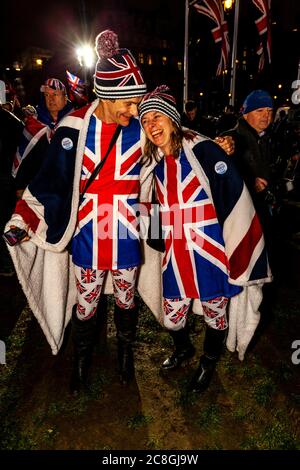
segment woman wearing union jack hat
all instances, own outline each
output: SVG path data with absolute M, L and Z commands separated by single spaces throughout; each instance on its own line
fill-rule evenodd
M 261 285 L 271 280 L 262 231 L 249 194 L 242 179 L 225 153 L 209 138 L 181 127 L 180 116 L 176 108 L 176 102 L 168 87 L 162 85 L 144 96 L 139 106 L 140 121 L 146 135 L 146 142 L 144 151 L 145 175 L 144 180 L 154 177 L 156 194 L 159 202 L 165 243 L 165 252 L 162 258 L 163 308 L 162 324 L 169 330 L 174 342 L 175 349 L 172 355 L 163 362 L 162 368 L 166 370 L 174 369 L 195 354 L 195 349 L 190 340 L 187 328 L 187 315 L 191 308 L 196 311 L 201 307 L 206 325 L 203 354 L 190 387 L 192 391 L 202 392 L 208 387 L 222 350 L 228 328 L 228 310 L 230 310 L 229 334 L 227 344 L 228 348 L 235 349 L 234 338 L 237 323 L 242 313 L 240 308 L 246 297 L 255 297 L 254 311 L 243 314 L 253 315 L 255 320 L 244 334 L 242 344 L 237 344 L 241 359 L 259 320 L 257 311 L 261 298 Z

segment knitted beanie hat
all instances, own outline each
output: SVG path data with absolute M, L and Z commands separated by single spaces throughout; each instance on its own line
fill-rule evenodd
M 118 38 L 117 34 L 109 30 L 107 30 L 100 33 L 96 38 L 96 44 L 95 48 L 99 59 L 96 65 L 94 78 L 95 92 L 98 97 L 102 99 L 121 99 L 141 96 L 146 93 L 146 87 L 140 70 L 131 52 L 127 49 L 119 49 Z
M 63 91 L 65 94 L 66 92 L 66 88 L 64 84 L 58 79 L 54 78 L 50 78 L 45 81 L 45 82 L 40 88 L 41 93 L 46 91 L 46 88 L 51 88 L 51 89 Z
M 170 119 L 176 123 L 178 127 L 181 127 L 181 120 L 180 115 L 176 108 L 176 101 L 173 95 L 171 95 L 169 87 L 165 85 L 159 86 L 153 91 L 145 95 L 142 100 L 138 107 L 141 120 L 144 114 L 150 111 L 157 111 L 167 115 Z
M 273 101 L 269 93 L 263 90 L 254 90 L 247 96 L 243 104 L 242 109 L 242 114 L 246 114 L 259 108 L 264 108 L 266 107 L 273 108 Z

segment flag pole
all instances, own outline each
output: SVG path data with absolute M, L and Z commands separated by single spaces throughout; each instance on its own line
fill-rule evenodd
M 236 74 L 236 68 L 237 46 L 238 34 L 239 12 L 239 0 L 235 0 L 235 7 L 234 26 L 233 43 L 232 48 L 231 69 L 230 91 L 230 97 L 229 104 L 233 106 L 234 108 L 235 102 L 235 96 Z
M 185 22 L 184 49 L 184 66 L 183 87 L 183 112 L 184 110 L 184 106 L 188 98 L 188 49 L 189 27 L 189 0 L 185 0 Z

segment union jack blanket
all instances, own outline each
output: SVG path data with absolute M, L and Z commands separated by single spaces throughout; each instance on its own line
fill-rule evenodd
M 41 147 L 37 151 L 41 158 L 44 156 L 45 149 L 48 145 L 55 131 L 56 125 L 50 113 L 46 107 L 44 96 L 41 96 L 41 103 L 37 108 L 37 116 L 29 115 L 26 119 L 25 125 L 17 151 L 14 158 L 12 169 L 12 176 L 16 177 L 21 165 L 27 157 L 29 157 L 34 149 L 39 146 Z M 64 108 L 59 111 L 57 122 L 58 122 L 65 116 L 73 110 L 72 104 L 68 102 Z
M 16 177 L 18 171 L 22 161 L 26 158 L 42 137 L 46 136 L 45 137 L 48 143 L 50 142 L 52 131 L 48 126 L 44 124 L 33 116 L 29 116 L 26 121 L 26 124 L 22 134 L 20 143 L 15 155 L 13 163 L 12 172 L 12 176 Z
M 228 261 L 228 283 L 244 288 L 240 293 L 231 298 L 229 306 L 229 332 L 227 342 L 228 349 L 232 351 L 237 350 L 241 361 L 260 319 L 259 308 L 262 298 L 262 285 L 272 280 L 265 247 L 263 234 L 249 193 L 245 185 L 231 161 L 213 142 L 203 136 L 199 136 L 192 141 L 183 141 L 183 149 L 186 157 L 194 173 L 198 178 L 216 212 L 219 223 L 222 229 L 222 243 L 217 248 L 224 248 L 226 257 Z M 141 183 L 142 190 L 141 201 L 150 201 L 154 164 L 142 170 Z M 145 264 L 141 266 L 140 274 L 141 278 L 149 271 L 148 262 L 156 270 L 161 269 L 164 255 L 156 254 L 160 258 L 160 269 L 153 258 L 154 251 L 143 241 Z M 162 290 L 157 297 L 154 291 L 151 299 L 147 299 L 148 306 L 159 316 L 162 294 Z M 204 256 L 209 257 L 212 262 L 213 246 L 201 243 L 201 250 L 207 250 Z M 193 312 L 202 314 L 201 299 L 195 299 L 193 303 Z M 184 173 L 179 178 L 179 182 L 184 186 L 187 177 L 187 183 L 193 180 Z M 198 233 L 207 241 L 211 242 L 203 230 Z M 187 184 L 186 195 L 192 194 Z M 155 277 L 152 272 L 151 280 Z M 152 258 L 148 256 L 152 251 Z M 215 265 L 219 264 L 216 258 Z
M 80 192 L 80 183 L 82 172 L 82 164 L 88 128 L 91 117 L 99 102 L 97 99 L 92 103 L 69 115 L 61 121 L 51 141 L 48 152 L 43 165 L 38 175 L 27 187 L 22 198 L 18 203 L 11 219 L 7 224 L 7 228 L 12 225 L 22 228 L 26 228 L 31 237 L 29 241 L 10 248 L 10 252 L 13 259 L 18 277 L 28 301 L 30 307 L 40 324 L 43 331 L 51 347 L 53 354 L 57 354 L 63 340 L 64 330 L 71 317 L 72 307 L 76 302 L 76 285 L 72 258 L 66 249 L 76 229 Z M 105 293 L 113 293 L 111 280 L 109 275 L 106 280 Z

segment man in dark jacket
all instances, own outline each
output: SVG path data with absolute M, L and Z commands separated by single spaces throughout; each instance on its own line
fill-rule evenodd
M 242 107 L 242 115 L 239 119 L 237 125 L 231 130 L 226 132 L 227 135 L 232 135 L 235 141 L 236 146 L 236 150 L 233 156 L 234 161 L 250 192 L 263 228 L 272 265 L 274 231 L 273 233 L 274 219 L 274 209 L 276 204 L 274 192 L 274 185 L 272 143 L 270 131 L 270 125 L 272 121 L 273 113 L 273 101 L 270 95 L 266 91 L 260 90 L 255 90 L 246 97 Z
M 242 115 L 233 129 L 224 133 L 233 137 L 235 141 L 235 153 L 232 157 L 251 194 L 255 207 L 263 229 L 271 270 L 276 279 L 279 272 L 279 260 L 280 252 L 277 248 L 279 237 L 276 209 L 277 205 L 274 190 L 275 176 L 273 172 L 274 164 L 272 150 L 271 124 L 273 115 L 273 101 L 268 92 L 261 90 L 255 90 L 246 97 L 242 107 Z M 271 319 L 275 296 L 274 283 L 263 287 L 263 302 L 260 307 L 261 315 L 261 327 Z

